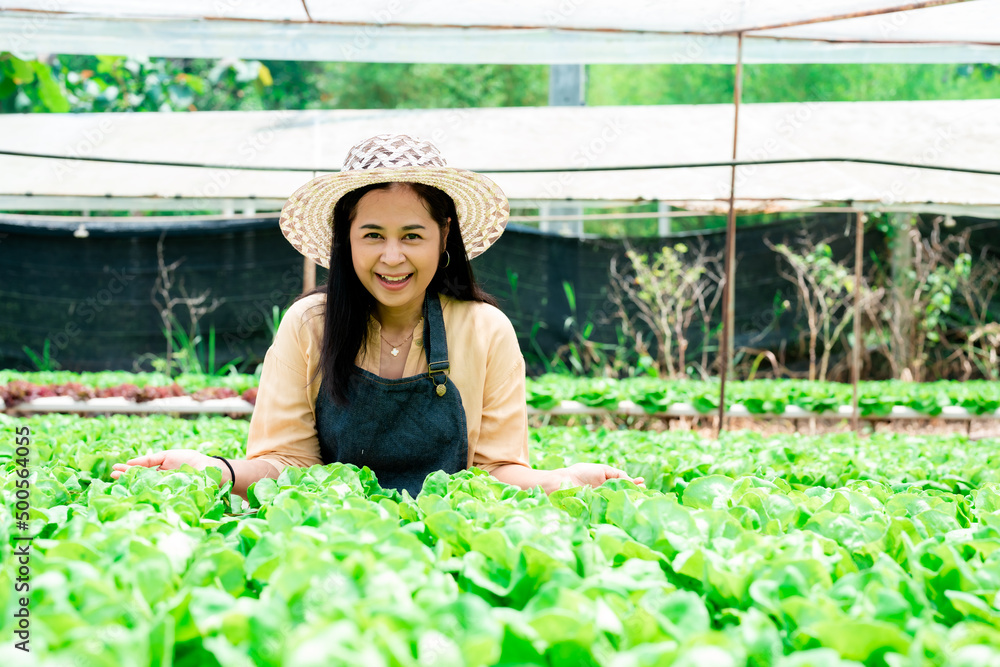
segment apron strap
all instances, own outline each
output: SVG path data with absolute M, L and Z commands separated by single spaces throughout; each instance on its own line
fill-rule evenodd
M 428 292 L 425 297 L 424 306 L 424 344 L 428 365 L 428 375 L 436 385 L 444 385 L 447 381 L 446 372 L 449 368 L 447 344 L 442 312 L 440 301 L 437 293 Z

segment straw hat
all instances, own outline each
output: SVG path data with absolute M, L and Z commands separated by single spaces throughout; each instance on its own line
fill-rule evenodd
M 417 182 L 436 187 L 448 194 L 454 201 L 461 235 L 469 259 L 486 251 L 502 234 L 509 216 L 509 203 L 503 191 L 491 180 L 475 172 L 449 167 L 434 143 L 404 135 L 381 134 L 365 140 L 351 148 L 340 172 L 315 178 L 298 189 L 286 202 L 280 215 L 280 227 L 287 240 L 301 253 L 319 265 L 328 268 L 331 250 L 333 209 L 338 200 L 348 192 L 370 184 L 390 182 Z

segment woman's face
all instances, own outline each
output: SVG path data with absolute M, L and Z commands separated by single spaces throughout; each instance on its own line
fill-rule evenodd
M 354 269 L 360 281 L 383 308 L 421 308 L 426 290 L 438 268 L 448 231 L 448 224 L 443 228 L 431 217 L 423 201 L 412 188 L 401 184 L 392 184 L 389 188 L 370 191 L 358 201 L 350 230 L 350 239 Z

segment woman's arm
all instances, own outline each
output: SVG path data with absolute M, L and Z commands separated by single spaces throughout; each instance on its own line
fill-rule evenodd
M 220 468 L 222 472 L 220 487 L 232 480 L 229 470 L 223 461 L 192 449 L 175 449 L 156 452 L 131 459 L 124 463 L 114 463 L 111 478 L 116 479 L 131 466 L 153 467 L 162 470 L 176 469 L 186 464 L 198 470 L 213 466 Z M 247 501 L 248 486 L 265 477 L 276 479 L 279 473 L 277 469 L 265 460 L 227 459 L 232 466 L 236 477 L 236 483 L 232 491 Z
M 307 362 L 318 357 L 317 348 L 321 334 L 320 319 L 306 316 L 306 312 L 319 298 L 306 299 L 294 303 L 283 317 L 274 341 L 265 356 L 258 386 L 257 400 L 248 431 L 246 458 L 229 460 L 237 480 L 232 492 L 247 500 L 247 488 L 262 478 L 278 478 L 281 469 L 290 465 L 305 467 L 322 463 L 315 428 L 314 407 L 306 379 L 312 368 Z M 221 460 L 192 449 L 171 449 L 147 454 L 113 466 L 112 478 L 117 479 L 125 470 L 134 465 L 170 470 L 186 464 L 198 470 L 213 466 L 222 469 L 222 485 L 231 480 L 229 469 Z
M 560 489 L 565 482 L 569 487 L 583 486 L 599 486 L 609 479 L 621 478 L 633 481 L 637 486 L 644 486 L 644 478 L 631 478 L 626 472 L 605 464 L 578 463 L 568 467 L 552 470 L 538 470 L 515 464 L 499 466 L 492 471 L 491 475 L 500 481 L 527 489 L 539 486 L 548 494 Z
M 232 491 L 247 501 L 247 493 L 249 486 L 263 478 L 277 479 L 279 472 L 275 467 L 265 460 L 228 459 L 236 475 L 236 483 Z M 229 480 L 230 474 L 224 463 L 216 459 L 212 459 L 217 463 L 222 465 L 223 471 L 222 485 Z
M 599 486 L 610 479 L 630 479 L 640 486 L 644 483 L 642 478 L 633 479 L 623 470 L 597 463 L 581 463 L 555 470 L 534 470 L 531 466 L 528 445 L 528 409 L 526 398 L 524 362 L 513 325 L 499 310 L 484 306 L 480 311 L 484 316 L 475 329 L 475 341 L 481 344 L 486 340 L 486 349 L 476 358 L 485 363 L 479 438 L 471 464 L 484 470 L 500 481 L 529 490 L 539 486 L 548 494 L 564 486 Z
M 247 435 L 245 462 L 254 464 L 267 463 L 278 472 L 288 466 L 307 467 L 323 463 L 320 453 L 315 421 L 315 396 L 318 392 L 317 384 L 308 382 L 316 366 L 322 339 L 321 312 L 309 314 L 310 303 L 316 300 L 310 297 L 293 303 L 283 318 L 271 347 L 267 351 L 261 367 L 256 400 Z M 237 484 L 240 476 L 237 471 Z
M 503 482 L 525 489 L 531 489 L 539 486 L 548 494 L 560 488 L 562 481 L 557 471 L 537 470 L 518 464 L 509 464 L 495 468 L 490 474 L 495 478 Z
M 632 480 L 638 485 L 644 485 L 642 478 L 632 479 L 625 471 L 603 464 L 581 463 L 555 470 L 536 470 L 531 468 L 529 459 L 525 367 L 514 329 L 510 322 L 499 310 L 484 308 L 482 312 L 488 316 L 476 327 L 476 341 L 486 341 L 486 353 L 478 356 L 486 362 L 479 437 L 472 464 L 488 472 L 500 481 L 527 489 L 540 486 L 547 494 L 564 486 L 599 486 L 609 479 L 620 478 Z

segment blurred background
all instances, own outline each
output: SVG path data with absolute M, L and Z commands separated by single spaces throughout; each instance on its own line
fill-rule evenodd
M 451 165 L 488 172 L 512 199 L 511 223 L 501 242 L 472 265 L 515 325 L 531 374 L 553 371 L 595 376 L 714 377 L 728 368 L 736 378 L 791 377 L 847 381 L 856 362 L 862 379 L 999 379 L 1000 185 L 997 45 L 984 33 L 996 3 L 970 2 L 892 11 L 876 1 L 800 9 L 753 8 L 725 1 L 682 10 L 672 3 L 626 3 L 614 12 L 583 1 L 416 9 L 366 1 L 347 9 L 316 1 L 253 6 L 155 3 L 124 12 L 113 3 L 66 2 L 56 11 L 31 2 L 0 11 L 6 41 L 0 47 L 0 368 L 255 373 L 291 299 L 326 277 L 281 238 L 276 216 L 286 196 L 314 175 L 338 169 L 348 146 L 379 131 L 404 132 L 436 141 Z M 726 331 L 725 250 L 734 234 L 732 316 Z M 814 160 L 826 158 L 884 160 L 886 165 Z M 785 163 L 728 165 L 731 161 Z

